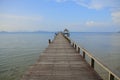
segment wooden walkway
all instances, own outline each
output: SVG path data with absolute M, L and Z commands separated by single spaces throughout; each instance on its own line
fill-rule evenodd
M 85 61 L 80 54 L 76 52 L 76 51 L 70 44 L 66 38 L 65 40 L 65 38 L 60 32 L 55 38 L 53 41 L 48 47 L 40 56 L 39 60 L 34 65 L 30 67 L 21 80 L 101 80 L 99 76 L 97 74 Z

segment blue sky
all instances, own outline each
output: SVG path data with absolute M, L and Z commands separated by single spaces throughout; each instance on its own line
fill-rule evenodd
M 115 32 L 120 30 L 120 0 L 0 0 L 0 31 L 40 31 L 38 30 L 47 31 L 60 31 L 64 29 L 64 28 L 68 28 L 70 31 L 89 32 Z

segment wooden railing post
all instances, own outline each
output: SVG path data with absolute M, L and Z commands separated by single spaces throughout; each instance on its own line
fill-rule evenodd
M 95 59 L 91 58 L 91 67 L 94 68 L 94 60 Z
M 109 72 L 109 76 L 108 77 L 109 79 L 107 80 L 116 80 L 114 79 L 120 80 L 118 76 L 117 78 L 116 75 L 115 75 L 108 70 L 110 69 L 105 68 L 105 66 L 98 61 L 97 60 L 97 59 L 92 56 L 91 55 L 90 53 L 85 50 L 85 49 L 78 46 L 75 42 L 70 39 L 68 38 L 70 37 L 68 37 L 64 35 L 64 36 L 75 50 L 79 53 L 82 54 L 83 59 L 87 60 L 85 59 L 86 57 L 86 55 L 91 59 L 90 64 L 90 65 L 94 70 L 95 66 L 95 62 L 101 66 L 102 67 Z M 49 43 L 50 45 L 51 41 L 49 38 Z
M 74 49 L 75 45 L 73 42 L 73 47 Z
M 76 45 L 75 43 L 75 50 L 77 46 Z
M 49 41 L 48 39 L 50 45 L 51 41 L 49 38 Z
M 80 47 L 78 47 L 78 53 L 80 53 Z
M 83 57 L 85 60 L 85 52 L 83 50 Z
M 109 80 L 114 80 L 114 76 L 110 73 L 109 74 Z
M 72 47 L 74 47 L 74 43 L 72 43 Z
M 98 60 L 92 55 L 83 48 L 79 47 L 75 42 L 70 39 L 68 38 L 70 37 L 66 37 L 64 34 L 65 37 L 69 42 L 74 49 L 79 53 L 80 53 L 81 56 L 82 54 L 83 59 L 85 59 L 87 61 L 85 58 L 86 58 L 86 55 L 91 59 L 90 64 L 90 65 L 93 69 L 98 66 L 95 66 L 95 63 L 99 64 L 102 68 L 108 72 L 110 74 L 106 77 L 110 79 L 107 80 L 120 80 L 120 79 L 117 75 L 113 73 L 100 62 L 98 61 L 100 60 Z M 49 38 L 49 43 L 51 43 L 51 40 Z

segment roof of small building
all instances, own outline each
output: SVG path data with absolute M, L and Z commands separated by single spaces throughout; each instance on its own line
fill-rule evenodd
M 69 32 L 69 30 L 68 29 L 64 29 L 64 32 Z

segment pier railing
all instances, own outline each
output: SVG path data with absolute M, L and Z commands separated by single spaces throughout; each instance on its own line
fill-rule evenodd
M 65 37 L 69 42 L 76 50 L 76 51 L 82 55 L 82 56 L 90 65 L 99 75 L 99 77 L 100 75 L 102 79 L 105 80 L 120 80 L 120 76 L 118 76 L 118 75 L 113 72 L 115 71 L 113 71 L 103 64 L 99 59 L 95 57 L 89 52 L 85 49 L 78 45 L 68 37 L 66 35 Z

